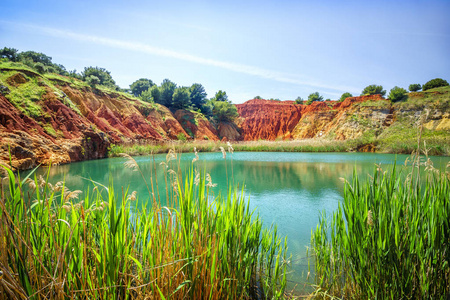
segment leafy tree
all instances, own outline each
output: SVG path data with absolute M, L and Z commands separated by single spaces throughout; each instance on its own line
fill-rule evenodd
M 47 72 L 47 68 L 43 63 L 39 62 L 35 64 L 34 67 L 36 70 L 38 72 L 42 74 L 46 73 Z
M 116 89 L 118 88 L 115 82 L 110 74 L 110 72 L 103 68 L 97 67 L 85 67 L 84 71 L 82 73 L 82 77 L 89 85 L 88 79 L 91 76 L 97 77 L 99 81 L 98 85 L 101 85 L 112 88 Z
M 422 89 L 422 86 L 419 84 L 410 84 L 409 87 L 409 91 L 414 92 L 418 91 Z
M 341 102 L 345 100 L 345 99 L 349 97 L 353 97 L 353 95 L 351 93 L 347 92 L 346 92 L 342 94 L 339 100 L 339 102 Z
M 317 101 L 323 101 L 323 96 L 320 95 L 319 92 L 314 92 L 316 93 L 311 93 L 308 97 L 308 102 L 307 100 L 306 105 L 310 105 L 312 102 Z
M 93 75 L 89 75 L 89 76 L 85 78 L 86 84 L 87 82 L 90 86 L 95 87 L 95 86 L 100 84 L 101 83 L 100 79 L 97 76 Z
M 374 85 L 370 85 L 366 87 L 365 87 L 361 94 L 362 95 L 370 95 L 379 94 L 383 96 L 387 93 L 386 92 L 381 85 L 377 85 L 373 84 Z
M 152 80 L 144 78 L 142 78 L 132 83 L 130 86 L 131 91 L 133 95 L 137 97 L 141 95 L 142 93 L 143 92 L 148 90 L 153 86 L 155 85 Z
M 189 91 L 190 90 L 186 87 L 178 87 L 173 94 L 173 107 L 177 109 L 186 109 L 190 107 L 191 103 Z
M 76 69 L 69 71 L 68 72 L 68 76 L 74 78 L 81 80 L 82 80 L 82 76 L 81 75 L 77 73 Z
M 406 90 L 397 86 L 396 86 L 391 89 L 389 94 L 388 97 L 391 101 L 395 102 L 404 100 L 407 96 L 406 97 L 407 92 Z
M 53 65 L 52 60 L 52 58 L 42 53 L 37 52 L 33 51 L 25 51 L 27 52 L 22 52 L 18 54 L 18 60 L 21 61 L 30 61 L 30 60 L 35 63 L 41 63 L 45 65 L 46 66 L 51 66 Z
M 445 80 L 440 78 L 436 78 L 429 81 L 422 86 L 423 91 L 429 90 L 430 89 L 444 86 L 448 86 L 450 84 Z
M 156 102 L 168 107 L 172 107 L 173 95 L 175 91 L 176 87 L 176 84 L 168 79 L 164 79 L 162 83 L 160 88 L 161 94 L 160 102 Z
M 154 102 L 154 101 L 151 94 L 150 90 L 146 90 L 142 92 L 139 97 L 142 101 L 149 102 L 151 103 Z
M 304 99 L 303 99 L 299 96 L 295 99 L 295 103 L 298 104 L 303 104 Z
M 0 50 L 0 58 L 6 58 L 9 60 L 14 62 L 17 61 L 18 55 L 18 50 L 14 48 L 12 48 L 4 47 L 4 48 Z
M 207 94 L 204 88 L 201 84 L 197 83 L 194 83 L 189 89 L 190 96 L 190 100 L 192 104 L 195 108 L 201 109 L 206 103 L 207 99 Z
M 259 96 L 256 96 L 252 99 L 263 99 Z
M 236 106 L 227 101 L 218 101 L 212 100 L 213 106 L 213 114 L 215 118 L 219 121 L 226 121 L 230 122 L 234 120 L 235 118 L 239 116 Z
M 212 97 L 212 101 L 227 102 L 231 102 L 228 99 L 228 97 L 225 91 L 219 90 L 215 95 L 215 96 L 213 99 Z

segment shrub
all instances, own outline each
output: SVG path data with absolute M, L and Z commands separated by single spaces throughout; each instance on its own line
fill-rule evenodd
M 351 93 L 347 92 L 346 92 L 342 94 L 339 100 L 339 102 L 341 102 L 345 100 L 345 99 L 349 97 L 353 97 L 353 95 Z
M 232 121 L 237 117 L 239 116 L 236 106 L 228 102 L 222 101 L 212 101 L 213 105 L 213 114 L 218 121 Z
M 383 90 L 383 86 L 379 85 L 378 85 L 372 84 L 374 85 L 370 85 L 366 87 L 365 87 L 361 94 L 362 95 L 372 95 L 379 94 L 383 96 L 387 93 L 385 92 L 387 91 Z
M 414 92 L 418 91 L 422 89 L 422 86 L 419 84 L 410 84 L 409 87 L 409 91 Z
M 38 73 L 39 73 L 43 74 L 47 72 L 47 67 L 42 63 L 39 62 L 35 64 L 34 67 Z
M 311 93 L 308 97 L 308 102 L 307 100 L 306 105 L 310 105 L 312 102 L 317 101 L 323 101 L 323 96 L 320 95 L 319 92 L 314 92 L 316 93 Z
M 186 134 L 180 133 L 177 135 L 177 139 L 181 141 L 186 141 L 187 139 L 185 135 Z
M 94 87 L 102 82 L 100 80 L 97 76 L 93 75 L 91 75 L 85 78 L 86 83 L 90 85 L 92 87 Z
M 295 101 L 296 104 L 303 104 L 304 101 L 300 96 L 296 98 Z
M 424 92 L 425 91 L 429 89 L 445 86 L 447 86 L 450 84 L 445 80 L 440 78 L 436 78 L 434 79 L 433 79 L 424 84 L 422 88 Z
M 406 97 L 407 91 L 404 89 L 397 86 L 395 86 L 395 87 L 391 89 L 389 94 L 388 97 L 391 101 L 395 102 L 404 100 Z

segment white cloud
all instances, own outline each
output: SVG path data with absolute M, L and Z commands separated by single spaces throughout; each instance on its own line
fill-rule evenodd
M 353 91 L 358 89 L 348 86 L 328 85 L 320 82 L 309 80 L 302 80 L 299 75 L 286 73 L 257 67 L 248 65 L 206 58 L 172 50 L 153 46 L 137 42 L 126 41 L 85 34 L 78 33 L 66 30 L 32 25 L 6 22 L 10 24 L 35 30 L 42 34 L 60 38 L 70 39 L 76 41 L 93 43 L 109 47 L 123 49 L 153 55 L 172 58 L 190 62 L 224 69 L 239 73 L 290 84 L 301 86 L 307 86 L 336 91 Z M 338 93 L 327 92 L 330 94 L 340 94 Z

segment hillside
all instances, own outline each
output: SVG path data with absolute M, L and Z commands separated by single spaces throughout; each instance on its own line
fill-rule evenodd
M 392 103 L 378 95 L 347 98 L 344 102 L 315 102 L 310 105 L 301 105 L 288 101 L 252 100 L 236 106 L 240 116 L 233 122 L 217 122 L 209 120 L 199 112 L 186 110 L 171 110 L 159 104 L 144 102 L 130 94 L 99 86 L 93 87 L 78 79 L 49 73 L 41 74 L 31 69 L 8 63 L 0 63 L 0 162 L 11 164 L 16 169 L 28 169 L 40 164 L 58 164 L 107 157 L 110 144 L 163 143 L 172 140 L 260 140 L 321 139 L 350 141 L 356 150 L 365 151 L 408 152 L 417 141 L 418 125 L 423 124 L 422 136 L 437 154 L 449 154 L 450 137 L 450 88 L 446 87 L 411 94 L 406 102 Z

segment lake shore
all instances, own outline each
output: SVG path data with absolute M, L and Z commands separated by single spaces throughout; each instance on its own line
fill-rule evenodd
M 262 140 L 254 141 L 232 141 L 230 142 L 235 151 L 266 152 L 368 152 L 398 154 L 410 154 L 417 149 L 417 144 L 418 138 L 414 136 L 403 138 L 399 138 L 395 141 L 373 140 L 355 139 L 342 141 L 317 138 L 297 140 L 277 141 Z M 111 145 L 108 152 L 108 157 L 117 157 L 121 153 L 125 153 L 133 156 L 137 156 L 153 154 L 166 153 L 173 148 L 180 153 L 193 152 L 194 147 L 201 152 L 213 152 L 220 151 L 220 147 L 227 149 L 227 142 L 221 141 L 171 141 L 166 143 L 154 142 L 149 142 L 129 144 Z M 429 155 L 444 156 L 450 156 L 450 140 L 447 136 L 437 137 L 428 137 L 426 136 L 421 138 L 421 148 L 425 144 Z

